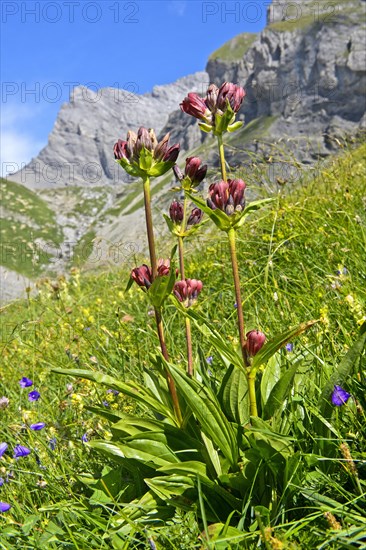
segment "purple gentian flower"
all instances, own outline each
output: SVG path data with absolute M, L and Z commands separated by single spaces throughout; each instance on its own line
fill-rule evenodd
M 111 393 L 116 396 L 117 394 L 118 396 L 120 392 L 118 390 L 112 389 L 108 389 L 107 392 L 107 394 L 110 394 Z
M 109 407 L 110 406 L 108 401 L 104 400 L 103 402 L 102 400 L 102 404 L 106 407 Z
M 37 401 L 40 397 L 40 393 L 36 390 L 32 390 L 28 395 L 28 400 L 31 401 Z
M 84 433 L 81 438 L 81 440 L 84 444 L 85 443 L 89 441 L 87 433 Z
M 213 360 L 213 356 L 210 356 L 206 358 L 206 362 L 210 365 L 212 365 Z
M 293 344 L 291 343 L 287 343 L 285 347 L 286 351 L 291 352 L 293 351 Z
M 19 382 L 20 386 L 23 388 L 29 387 L 33 385 L 33 381 L 30 379 L 26 377 L 23 377 Z
M 4 442 L 2 443 L 0 443 L 0 457 L 4 456 L 3 455 L 6 451 L 8 447 L 8 444 Z
M 38 431 L 43 429 L 46 425 L 46 424 L 42 422 L 38 422 L 30 425 L 30 429 L 35 430 L 33 431 Z
M 4 479 L 0 477 L 0 488 L 5 482 L 5 480 Z
M 30 454 L 31 452 L 31 450 L 24 446 L 20 445 L 16 445 L 14 448 L 14 458 L 17 458 L 24 457 Z
M 0 502 L 0 512 L 4 512 L 8 511 L 11 507 L 11 505 L 5 502 Z
M 51 450 L 54 451 L 56 447 L 57 442 L 56 438 L 51 438 L 53 439 L 50 439 L 48 443 Z
M 334 385 L 334 389 L 331 396 L 331 400 L 333 405 L 337 406 L 341 406 L 345 404 L 347 402 L 351 395 L 339 385 Z

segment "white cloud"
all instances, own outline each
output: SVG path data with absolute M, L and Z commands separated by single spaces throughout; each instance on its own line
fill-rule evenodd
M 38 109 L 33 106 L 11 103 L 13 104 L 3 104 L 1 110 L 0 146 L 1 174 L 4 177 L 10 172 L 16 171 L 38 154 L 40 150 L 45 144 L 33 136 L 30 128 L 35 125 L 35 120 L 38 115 Z
M 185 13 L 187 6 L 187 1 L 183 0 L 171 0 L 168 6 L 170 11 L 180 17 L 182 17 Z

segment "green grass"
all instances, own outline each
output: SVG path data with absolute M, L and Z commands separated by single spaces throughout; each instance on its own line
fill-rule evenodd
M 232 39 L 228 41 L 222 46 L 211 54 L 209 60 L 213 60 L 218 59 L 224 61 L 235 61 L 240 60 L 249 49 L 254 41 L 258 35 L 255 33 L 243 33 L 238 35 Z
M 59 245 L 62 241 L 62 232 L 56 222 L 55 214 L 42 199 L 34 192 L 21 185 L 1 178 L 0 182 L 1 190 L 2 218 L 0 223 L 1 239 L 1 265 L 27 276 L 34 277 L 41 274 L 50 257 L 43 243 L 50 243 L 51 247 Z M 35 243 L 35 239 L 42 239 L 40 246 Z
M 144 293 L 137 287 L 125 292 L 129 270 L 135 265 L 132 257 L 124 269 L 92 276 L 81 276 L 77 269 L 73 269 L 68 280 L 44 281 L 39 288 L 39 296 L 26 302 L 18 301 L 1 310 L 2 333 L 0 394 L 9 398 L 9 406 L 1 411 L 0 441 L 30 446 L 33 453 L 15 462 L 8 451 L 0 461 L 0 477 L 10 480 L 0 488 L 0 500 L 11 503 L 13 508 L 0 516 L 0 549 L 67 548 L 150 548 L 148 537 L 153 537 L 159 548 L 186 550 L 201 547 L 197 538 L 201 529 L 195 512 L 181 513 L 161 524 L 132 525 L 132 531 L 118 542 L 113 536 L 117 515 L 123 513 L 123 502 L 128 501 L 127 495 L 105 499 L 82 481 L 115 464 L 83 445 L 80 437 L 86 432 L 89 438 L 109 438 L 109 423 L 92 415 L 87 407 L 107 401 L 110 411 L 140 412 L 127 397 L 113 395 L 82 379 L 67 379 L 50 373 L 50 367 L 97 369 L 125 380 L 140 380 L 143 367 L 149 367 L 148 351 L 157 347 L 153 318 Z M 253 216 L 240 232 L 238 250 L 247 329 L 260 328 L 269 337 L 288 327 L 309 319 L 321 319 L 318 328 L 295 341 L 293 353 L 281 352 L 283 360 L 304 360 L 310 382 L 328 377 L 326 365 L 337 363 L 355 339 L 366 312 L 366 275 L 365 266 L 366 232 L 364 163 L 366 144 L 331 160 L 305 187 L 278 188 L 273 205 Z M 309 469 L 308 486 L 314 494 L 321 486 L 325 496 L 341 501 L 341 509 L 309 500 L 304 502 L 302 513 L 289 525 L 280 523 L 271 534 L 289 549 L 316 549 L 321 544 L 330 549 L 362 547 L 353 542 L 362 524 L 356 502 L 351 515 L 345 496 L 353 491 L 349 481 L 339 473 L 328 486 L 322 485 L 320 472 Z M 236 342 L 236 313 L 228 253 L 224 236 L 212 230 L 187 243 L 187 276 L 199 278 L 205 283 L 197 308 L 209 317 L 227 339 Z M 333 419 L 340 441 L 347 440 L 354 457 L 364 461 L 364 411 L 341 406 Z M 165 326 L 172 361 L 185 365 L 184 323 L 170 303 L 166 307 Z M 209 343 L 194 331 L 195 351 L 200 344 L 205 356 L 214 355 L 210 370 L 219 378 L 224 368 Z M 27 401 L 27 389 L 20 390 L 18 379 L 29 375 L 42 397 L 35 404 Z M 330 529 L 322 513 L 331 509 L 344 528 L 337 533 Z M 38 421 L 46 421 L 47 427 L 38 433 L 23 427 Z M 348 387 L 353 393 L 363 382 L 349 379 Z M 257 548 L 257 540 L 231 548 Z M 364 485 L 366 475 L 360 462 L 359 474 Z M 49 441 L 56 437 L 56 450 L 50 450 Z M 305 389 L 298 388 L 301 399 L 306 399 Z M 310 436 L 304 433 L 304 445 Z

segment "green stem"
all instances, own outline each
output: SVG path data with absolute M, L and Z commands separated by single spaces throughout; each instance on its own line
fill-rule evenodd
M 218 140 L 219 152 L 221 169 L 222 179 L 225 181 L 227 181 L 226 165 L 225 158 L 223 141 L 222 134 L 221 134 L 217 136 Z
M 186 317 L 185 324 L 186 338 L 187 360 L 187 375 L 191 377 L 193 376 L 193 363 L 192 340 L 190 319 Z M 178 239 L 179 261 L 181 280 L 185 280 L 184 254 L 184 240 L 182 236 L 179 236 Z M 186 229 L 187 209 L 187 200 L 185 197 L 184 201 L 183 212 L 183 219 L 181 228 L 182 228 L 183 233 Z
M 150 260 L 152 269 L 152 280 L 156 279 L 157 273 L 157 265 L 155 249 L 155 245 L 153 227 L 152 217 L 151 202 L 150 181 L 148 175 L 144 180 L 144 193 L 145 213 L 146 225 L 148 241 Z
M 255 382 L 256 378 L 255 373 L 253 374 L 249 372 L 249 375 L 247 376 L 248 384 L 249 399 L 250 407 L 250 416 L 258 417 L 258 414 L 256 399 L 256 395 Z
M 255 387 L 256 372 L 251 372 L 250 362 L 246 348 L 246 342 L 244 318 L 243 312 L 238 265 L 236 250 L 236 234 L 235 229 L 231 228 L 228 232 L 229 243 L 231 259 L 237 307 L 238 323 L 240 345 L 242 354 L 246 377 L 247 376 L 250 405 L 250 412 L 251 416 L 258 416 Z M 227 178 L 225 156 L 222 136 L 221 134 L 217 136 L 218 140 L 219 151 L 222 179 L 226 182 Z
M 187 374 L 189 377 L 193 377 L 193 360 L 192 345 L 191 326 L 190 319 L 186 317 L 185 321 L 186 329 L 187 354 L 188 365 L 187 368 Z
M 162 319 L 161 311 L 159 308 L 155 308 L 155 317 L 157 326 L 157 330 L 162 354 L 166 361 L 169 361 L 169 356 L 166 345 L 163 326 Z M 166 375 L 169 391 L 172 398 L 174 410 L 177 418 L 180 425 L 182 424 L 182 416 L 179 404 L 179 401 L 174 381 L 169 372 L 166 369 Z
M 148 176 L 143 180 L 144 188 L 144 198 L 145 214 L 148 242 L 150 259 L 152 270 L 152 282 L 157 277 L 157 266 L 154 235 L 152 217 L 151 202 L 150 181 Z M 169 361 L 169 356 L 165 340 L 162 320 L 161 309 L 154 307 L 158 335 L 162 354 L 166 361 Z M 173 403 L 174 410 L 179 423 L 180 425 L 182 422 L 182 417 L 175 385 L 170 373 L 166 369 L 166 376 L 169 390 Z
M 183 237 L 179 236 L 178 239 L 179 262 L 179 267 L 181 278 L 181 280 L 184 280 L 185 278 L 184 257 L 184 252 Z
M 250 412 L 251 416 L 258 416 L 255 387 L 255 383 L 256 373 L 251 371 L 250 363 L 246 348 L 245 325 L 244 320 L 240 284 L 238 265 L 236 250 L 236 232 L 232 227 L 228 232 L 229 243 L 232 267 L 237 309 L 239 337 L 245 371 L 248 383 L 249 398 L 250 406 Z
M 245 367 L 250 367 L 245 345 L 246 343 L 245 332 L 245 328 L 242 304 L 241 292 L 237 258 L 236 249 L 236 232 L 232 227 L 228 232 L 229 243 L 233 275 L 237 308 L 238 324 L 240 344 L 242 352 Z

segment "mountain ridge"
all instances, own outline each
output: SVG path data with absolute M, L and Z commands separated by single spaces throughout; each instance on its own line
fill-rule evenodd
M 46 147 L 23 169 L 8 178 L 34 191 L 55 214 L 57 227 L 63 231 L 63 243 L 56 242 L 51 231 L 48 263 L 43 270 L 53 273 L 66 270 L 75 260 L 76 251 L 93 249 L 92 241 L 103 258 L 99 264 L 118 265 L 114 252 L 115 248 L 143 254 L 146 248 L 143 232 L 142 188 L 113 161 L 113 145 L 118 138 L 125 138 L 127 131 L 143 125 L 154 128 L 160 135 L 170 132 L 172 143 L 181 143 L 180 165 L 188 155 L 199 155 L 212 167 L 208 178 L 214 178 L 218 172 L 218 157 L 212 136 L 200 132 L 196 120 L 181 112 L 179 104 L 188 92 L 195 91 L 204 96 L 209 81 L 219 85 L 225 80 L 243 85 L 247 94 L 238 118 L 247 123 L 241 130 L 227 137 L 227 159 L 234 175 L 244 169 L 246 176 L 252 172 L 253 160 L 265 163 L 272 158 L 267 181 L 258 182 L 265 186 L 278 179 L 288 179 L 290 157 L 295 167 L 310 167 L 335 152 L 346 135 L 353 135 L 366 128 L 366 56 L 363 40 L 366 30 L 365 16 L 366 2 L 362 0 L 339 1 L 337 13 L 330 13 L 326 2 L 319 3 L 306 0 L 301 5 L 301 17 L 295 18 L 287 10 L 288 3 L 274 2 L 268 8 L 267 27 L 255 36 L 242 33 L 226 43 L 211 55 L 204 71 L 180 79 L 174 83 L 155 87 L 147 94 L 138 97 L 130 91 L 106 88 L 96 93 L 84 87 L 75 88 L 70 101 L 62 106 Z M 170 174 L 155 182 L 153 204 L 156 210 L 165 210 L 168 200 L 166 191 L 175 181 Z M 22 230 L 18 212 L 3 211 L 17 232 Z M 95 269 L 95 248 L 93 253 L 79 257 L 80 264 Z M 0 262 L 6 268 L 28 275 L 21 264 L 11 267 Z M 30 219 L 28 244 L 34 248 L 32 224 Z M 124 262 L 127 252 L 119 258 Z

